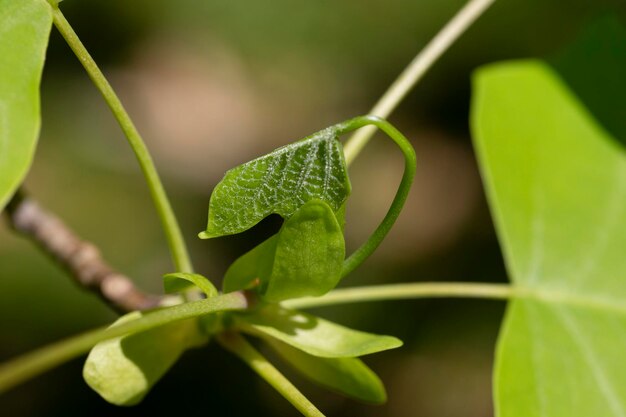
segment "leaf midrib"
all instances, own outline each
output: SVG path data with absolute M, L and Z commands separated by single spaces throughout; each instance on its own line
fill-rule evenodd
M 597 295 L 595 296 L 583 296 L 565 291 L 559 290 L 553 290 L 542 288 L 530 288 L 519 285 L 511 285 L 511 298 L 518 299 L 525 299 L 547 303 L 547 304 L 562 305 L 587 310 L 609 312 L 626 316 L 626 300 Z

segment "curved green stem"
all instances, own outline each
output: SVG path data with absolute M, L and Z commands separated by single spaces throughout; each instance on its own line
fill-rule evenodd
M 470 0 L 437 34 L 416 56 L 382 96 L 369 113 L 386 119 L 402 100 L 439 58 L 471 25 L 496 0 Z M 356 132 L 347 142 L 344 151 L 348 165 L 353 160 L 372 137 L 376 129 L 372 126 Z
M 147 147 L 125 109 L 109 83 L 72 28 L 56 4 L 52 4 L 53 22 L 79 60 L 108 105 L 127 138 L 129 143 L 133 150 L 148 184 L 150 191 L 165 232 L 173 261 L 177 270 L 181 272 L 194 272 L 180 228 Z
M 345 260 L 342 269 L 342 278 L 350 273 L 375 251 L 394 224 L 400 213 L 407 197 L 416 172 L 416 158 L 414 149 L 408 140 L 396 129 L 386 121 L 375 116 L 360 116 L 342 123 L 336 127 L 339 135 L 355 130 L 368 125 L 373 125 L 379 128 L 391 138 L 398 146 L 404 155 L 405 165 L 403 176 L 395 196 L 387 213 L 380 224 L 364 244 Z
M 241 292 L 234 292 L 199 301 L 185 303 L 157 310 L 146 314 L 140 318 L 118 326 L 96 329 L 61 341 L 36 350 L 0 365 L 0 393 L 4 392 L 13 387 L 56 366 L 87 352 L 96 344 L 105 340 L 143 331 L 166 324 L 221 311 L 238 310 L 246 309 L 249 303 L 245 295 Z
M 218 336 L 218 340 L 222 346 L 236 355 L 255 371 L 260 376 L 274 388 L 297 409 L 305 416 L 316 417 L 322 417 L 324 416 L 294 385 L 248 342 L 244 337 L 237 333 L 224 333 Z
M 408 299 L 425 298 L 465 298 L 498 299 L 504 300 L 520 296 L 522 291 L 508 284 L 476 283 L 450 282 L 419 282 L 413 283 L 393 284 L 336 289 L 321 297 L 310 297 L 288 300 L 281 303 L 285 307 L 298 309 L 359 302 Z

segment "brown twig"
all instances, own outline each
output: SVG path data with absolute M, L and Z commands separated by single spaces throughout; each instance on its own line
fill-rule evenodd
M 36 202 L 30 198 L 18 193 L 13 198 L 6 209 L 6 214 L 13 229 L 36 243 L 42 250 L 53 258 L 64 268 L 69 272 L 77 284 L 96 293 L 108 304 L 117 311 L 122 313 L 137 310 L 143 310 L 156 307 L 160 304 L 162 297 L 145 293 L 138 289 L 128 277 L 112 269 L 102 257 L 99 250 L 91 243 L 83 240 L 79 237 L 58 217 L 44 209 Z

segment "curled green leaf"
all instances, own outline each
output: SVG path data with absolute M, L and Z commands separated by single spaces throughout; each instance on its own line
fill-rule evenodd
M 263 299 L 270 302 L 277 302 L 287 299 L 308 296 L 320 296 L 335 288 L 341 277 L 342 266 L 345 255 L 345 245 L 342 230 L 331 208 L 323 201 L 312 200 L 304 205 L 290 218 L 285 222 L 279 233 L 271 275 L 267 280 L 261 280 Z
M 384 386 L 379 377 L 358 358 L 323 358 L 311 355 L 271 338 L 265 339 L 270 345 L 282 358 L 306 377 L 323 386 L 358 400 L 374 404 L 383 404 L 387 398 Z
M 90 352 L 83 368 L 83 376 L 88 385 L 107 401 L 113 404 L 129 406 L 139 403 L 154 385 L 177 360 L 186 349 L 206 343 L 207 338 L 199 330 L 197 320 L 187 320 L 162 326 L 150 330 L 113 339 L 97 344 Z M 118 319 L 112 326 L 118 325 L 142 317 L 142 312 L 132 312 Z
M 331 127 L 292 144 L 279 148 L 264 156 L 229 170 L 221 181 L 215 188 L 210 199 L 208 224 L 206 231 L 200 234 L 200 238 L 210 238 L 239 233 L 248 229 L 270 214 L 275 213 L 287 219 L 305 203 L 313 199 L 325 201 L 334 211 L 338 210 L 348 197 L 351 189 L 341 144 L 338 140 L 336 129 Z
M 342 230 L 332 209 L 324 201 L 312 200 L 303 205 L 282 226 L 278 234 L 267 240 L 237 260 L 225 274 L 224 287 L 226 292 L 247 288 L 258 278 L 259 292 L 265 301 L 276 302 L 292 298 L 323 295 L 335 287 L 340 280 L 345 251 L 345 245 Z
M 171 293 L 182 292 L 190 289 L 196 287 L 203 291 L 208 298 L 218 295 L 218 292 L 214 285 L 205 277 L 199 274 L 178 272 L 176 273 L 170 273 L 163 276 L 165 293 Z
M 234 319 L 243 330 L 264 338 L 272 337 L 314 356 L 330 358 L 356 357 L 396 348 L 402 345 L 402 341 L 392 336 L 378 335 L 359 331 L 342 326 L 309 314 L 283 308 L 276 305 L 269 305 L 250 314 L 237 314 Z

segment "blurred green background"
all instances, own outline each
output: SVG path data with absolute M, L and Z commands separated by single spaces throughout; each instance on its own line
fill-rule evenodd
M 121 96 L 152 151 L 189 242 L 198 271 L 218 282 L 231 261 L 277 229 L 279 220 L 271 217 L 244 235 L 203 241 L 195 237 L 204 227 L 210 191 L 227 169 L 334 123 L 367 112 L 397 74 L 464 2 L 455 0 L 364 2 L 356 0 L 303 2 L 276 0 L 272 2 L 95 0 L 88 3 L 66 0 L 61 8 Z M 377 253 L 341 284 L 350 285 L 439 280 L 505 282 L 506 275 L 472 151 L 468 123 L 471 71 L 481 64 L 510 58 L 539 57 L 552 61 L 601 119 L 609 112 L 606 126 L 624 140 L 626 129 L 624 106 L 602 110 L 603 96 L 593 82 L 595 51 L 602 51 L 602 41 L 593 40 L 575 54 L 569 45 L 595 26 L 618 28 L 626 16 L 623 1 L 500 0 L 452 47 L 389 119 L 414 143 L 420 161 L 416 181 L 402 216 Z M 161 292 L 161 274 L 173 271 L 163 236 L 144 182 L 132 154 L 112 116 L 59 35 L 53 31 L 43 83 L 43 128 L 35 162 L 26 184 L 31 195 L 65 219 L 81 236 L 97 243 L 109 262 L 149 291 Z M 331 416 L 492 416 L 490 381 L 494 347 L 505 304 L 491 301 L 422 300 L 375 303 L 321 309 L 315 313 L 355 328 L 398 336 L 406 342 L 403 348 L 365 358 L 387 385 L 389 400 L 385 406 L 365 406 L 313 386 L 278 364 L 324 412 Z M 137 408 L 117 408 L 106 404 L 81 380 L 82 357 L 27 383 L 0 397 L 0 414 L 9 416 L 144 415 L 230 416 L 297 415 L 295 410 L 235 358 L 214 345 L 188 352 Z M 81 290 L 31 244 L 13 235 L 3 221 L 0 226 L 0 361 L 61 338 L 112 321 L 116 316 L 92 295 Z M 365 239 L 383 216 L 399 182 L 403 159 L 388 139 L 373 140 L 350 169 L 354 191 L 348 206 L 347 242 L 351 249 Z M 625 92 L 624 81 L 618 85 L 605 83 L 603 92 Z

